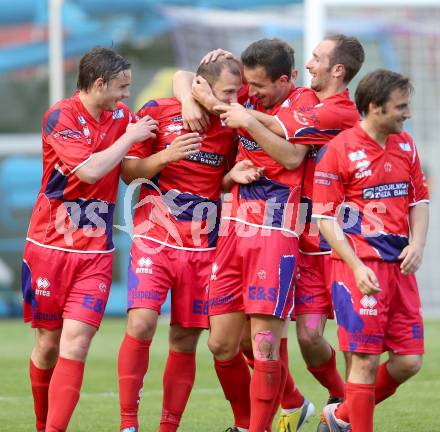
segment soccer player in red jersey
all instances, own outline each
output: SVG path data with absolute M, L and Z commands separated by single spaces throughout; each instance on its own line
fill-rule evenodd
M 168 432 L 177 430 L 194 382 L 196 368 L 195 357 L 197 343 L 202 330 L 208 327 L 207 290 L 216 248 L 220 218 L 222 182 L 236 181 L 245 184 L 258 178 L 260 172 L 248 161 L 242 161 L 233 167 L 237 144 L 237 134 L 216 115 L 211 114 L 208 128 L 204 134 L 187 133 L 183 125 L 181 105 L 176 98 L 149 100 L 138 113 L 139 117 L 150 116 L 159 122 L 157 137 L 132 148 L 123 164 L 123 177 L 127 181 L 145 177 L 153 179 L 142 186 L 134 222 L 134 241 L 131 252 L 128 283 L 128 322 L 126 334 L 120 349 L 118 362 L 121 416 L 120 431 L 138 431 L 138 406 L 144 378 L 148 368 L 150 344 L 155 332 L 158 316 L 169 290 L 171 290 L 171 322 L 169 338 L 169 354 L 163 377 L 163 407 L 160 425 L 160 432 Z M 218 62 L 198 66 L 197 76 L 204 77 L 209 83 L 216 98 L 227 104 L 237 100 L 237 93 L 242 85 L 241 66 L 235 59 L 220 58 Z
M 363 47 L 356 38 L 339 34 L 324 38 L 313 51 L 313 55 L 306 66 L 312 76 L 311 87 L 316 93 L 320 101 L 310 112 L 295 116 L 295 119 L 308 134 L 314 133 L 319 140 L 308 154 L 301 196 L 302 210 L 305 224 L 299 243 L 298 277 L 296 281 L 294 315 L 296 319 L 296 326 L 299 345 L 308 369 L 323 386 L 329 390 L 330 402 L 344 399 L 344 383 L 336 367 L 335 351 L 323 336 L 326 320 L 333 315 L 329 278 L 330 266 L 330 249 L 319 233 L 316 225 L 311 223 L 313 179 L 316 155 L 319 148 L 343 130 L 354 126 L 359 120 L 359 114 L 354 103 L 350 98 L 347 86 L 362 66 L 365 57 Z M 278 424 L 278 431 L 283 432 L 301 427 L 299 405 L 292 396 L 294 387 L 290 385 L 288 379 L 281 402 L 282 414 Z
M 278 404 L 280 391 L 284 386 L 286 368 L 284 359 L 280 359 L 280 338 L 284 319 L 290 314 L 293 304 L 293 277 L 296 265 L 298 241 L 295 226 L 303 173 L 303 159 L 309 148 L 307 137 L 302 137 L 303 146 L 295 144 L 297 130 L 291 121 L 295 111 L 306 112 L 319 101 L 310 89 L 296 88 L 291 80 L 293 64 L 292 49 L 281 41 L 265 39 L 252 44 L 242 54 L 245 78 L 248 83 L 247 94 L 243 100 L 245 108 L 256 108 L 254 115 L 238 104 L 215 108 L 224 111 L 222 117 L 230 126 L 238 129 L 240 144 L 237 160 L 249 159 L 257 166 L 264 167 L 264 176 L 258 181 L 245 186 L 232 185 L 232 200 L 223 213 L 222 231 L 211 278 L 209 297 L 210 329 L 209 346 L 215 357 L 215 367 L 226 397 L 231 403 L 235 420 L 235 430 L 263 431 L 269 427 Z M 238 348 L 246 316 L 250 316 L 254 359 L 254 371 L 251 382 L 244 358 Z M 266 114 L 266 118 L 274 116 L 283 129 L 286 139 L 279 143 L 279 137 L 264 125 L 264 117 L 255 114 Z M 248 407 L 243 403 L 248 399 L 249 383 L 251 407 L 249 422 Z
M 22 268 L 22 286 L 24 302 L 24 321 L 32 323 L 36 335 L 30 361 L 30 375 L 36 419 L 36 430 L 50 432 L 65 431 L 78 400 L 83 377 L 84 365 L 91 341 L 102 320 L 111 285 L 113 244 L 111 230 L 120 169 L 120 162 L 133 144 L 154 135 L 157 125 L 150 117 L 133 124 L 130 111 L 120 101 L 128 97 L 131 80 L 130 64 L 112 50 L 96 47 L 80 60 L 77 91 L 71 98 L 62 100 L 48 110 L 42 123 L 43 173 L 42 184 L 30 221 Z
M 420 298 L 414 273 L 419 267 L 422 259 L 428 225 L 428 192 L 416 148 L 411 138 L 403 129 L 403 123 L 410 117 L 409 104 L 412 87 L 408 79 L 397 73 L 385 70 L 377 70 L 365 76 L 358 85 L 355 96 L 357 108 L 365 118 L 353 128 L 342 132 L 320 151 L 314 177 L 313 214 L 319 220 L 320 230 L 332 248 L 332 297 L 338 324 L 340 350 L 353 354 L 346 386 L 346 399 L 341 405 L 331 404 L 324 407 L 324 415 L 329 431 L 372 432 L 374 406 L 393 394 L 399 385 L 418 372 L 421 366 L 424 347 Z M 379 365 L 380 354 L 388 351 L 388 360 Z

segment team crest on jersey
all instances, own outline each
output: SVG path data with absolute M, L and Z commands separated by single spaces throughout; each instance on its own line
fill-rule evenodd
M 411 152 L 411 145 L 408 143 L 400 143 L 399 145 L 402 150 L 406 152 Z
M 349 159 L 353 162 L 368 158 L 364 150 L 359 150 L 348 154 Z
M 113 112 L 112 119 L 120 119 L 124 118 L 124 110 L 121 108 L 114 110 Z
M 389 162 L 385 162 L 384 164 L 384 168 L 385 172 L 389 173 L 390 172 L 392 171 L 392 164 Z
M 37 288 L 36 286 L 35 294 L 40 296 L 49 297 L 51 294 L 49 288 L 51 284 L 50 283 L 48 279 L 44 277 L 38 277 L 38 278 L 36 282 Z
M 259 279 L 262 280 L 266 279 L 267 273 L 264 269 L 260 269 L 257 274 Z
M 153 267 L 153 262 L 151 258 L 150 257 L 144 258 L 146 257 L 141 257 L 137 262 L 138 267 L 136 269 L 136 274 L 152 274 L 153 272 L 152 265 Z
M 306 116 L 300 112 L 296 110 L 295 109 L 293 113 L 295 121 L 305 126 L 310 125 Z
M 247 109 L 255 109 L 255 105 L 252 103 L 250 99 L 247 99 L 245 103 L 242 105 Z

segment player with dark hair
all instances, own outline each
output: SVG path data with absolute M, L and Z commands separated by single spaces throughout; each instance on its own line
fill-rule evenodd
M 148 369 L 150 345 L 155 332 L 158 316 L 169 290 L 171 291 L 171 323 L 169 335 L 169 353 L 163 377 L 163 405 L 160 427 L 161 432 L 177 431 L 194 382 L 196 367 L 195 357 L 197 344 L 201 331 L 208 327 L 208 311 L 206 294 L 218 236 L 222 183 L 236 182 L 244 184 L 260 178 L 259 170 L 248 161 L 241 161 L 234 166 L 237 140 L 236 132 L 211 112 L 208 130 L 202 135 L 186 132 L 182 123 L 181 104 L 174 98 L 150 100 L 138 113 L 139 117 L 150 116 L 156 119 L 159 125 L 157 137 L 134 147 L 129 153 L 123 164 L 123 176 L 126 182 L 141 178 L 153 179 L 142 186 L 135 216 L 134 241 L 131 252 L 128 283 L 128 325 L 119 353 L 118 365 L 121 418 L 120 431 L 130 432 L 138 430 L 138 408 L 144 377 Z M 236 101 L 238 91 L 242 85 L 241 66 L 236 60 L 220 58 L 218 62 L 199 66 L 196 75 L 208 81 L 216 98 L 226 104 Z
M 56 432 L 65 431 L 79 398 L 86 358 L 91 341 L 101 322 L 110 290 L 113 258 L 112 225 L 121 161 L 133 144 L 153 136 L 157 127 L 156 122 L 147 117 L 133 124 L 131 113 L 121 101 L 129 96 L 131 72 L 129 63 L 111 49 L 95 48 L 82 57 L 79 66 L 78 90 L 71 98 L 62 100 L 49 109 L 44 117 L 42 127 L 43 165 L 42 185 L 32 214 L 23 258 L 22 283 L 25 322 L 32 322 L 36 337 L 30 360 L 30 372 L 37 431 Z
M 313 214 L 319 221 L 320 230 L 332 248 L 332 297 L 337 319 L 340 350 L 351 353 L 352 358 L 346 385 L 346 400 L 341 404 L 328 404 L 323 414 L 329 431 L 372 432 L 374 406 L 395 393 L 399 385 L 418 372 L 421 366 L 424 347 L 421 307 L 417 284 L 414 274 L 421 264 L 428 226 L 429 204 L 428 191 L 416 148 L 409 134 L 403 131 L 403 124 L 410 116 L 409 105 L 412 87 L 407 77 L 387 70 L 377 70 L 366 75 L 359 83 L 355 97 L 358 109 L 364 117 L 356 126 L 341 133 L 320 151 L 315 172 L 313 198 Z M 388 360 L 379 365 L 381 353 L 388 351 Z

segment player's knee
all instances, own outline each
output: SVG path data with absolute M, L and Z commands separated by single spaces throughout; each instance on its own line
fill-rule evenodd
M 243 338 L 240 343 L 240 347 L 243 352 L 252 350 L 252 341 L 250 337 L 245 337 L 247 338 Z
M 127 329 L 127 333 L 131 336 L 141 340 L 145 340 L 152 339 L 154 335 L 156 328 L 156 321 L 146 320 L 141 317 L 137 316 L 130 316 L 128 322 Z
M 311 329 L 306 326 L 297 327 L 297 337 L 299 345 L 304 349 L 312 348 L 318 345 L 321 337 L 318 331 Z
M 226 338 L 222 338 L 214 337 L 211 334 L 208 339 L 208 347 L 212 354 L 218 359 L 226 359 L 231 358 L 238 353 L 238 347 Z
M 73 334 L 67 336 L 63 338 L 61 347 L 60 354 L 63 357 L 80 361 L 85 361 L 90 347 L 91 342 L 95 333 L 86 333 L 82 334 L 81 333 L 71 335 Z
M 36 354 L 38 357 L 46 362 L 51 362 L 55 361 L 58 357 L 59 353 L 59 341 L 49 338 L 42 338 L 36 340 Z
M 174 351 L 189 353 L 195 352 L 200 334 L 202 329 L 187 329 L 175 326 L 171 326 L 169 336 L 169 341 L 170 349 Z
M 415 356 L 402 356 L 399 362 L 399 367 L 401 376 L 405 379 L 407 379 L 417 374 L 420 370 L 422 366 L 423 361 L 423 357 L 414 355 Z
M 273 360 L 279 356 L 275 354 L 276 342 L 276 338 L 271 330 L 264 330 L 256 333 L 254 337 L 254 345 L 253 350 L 255 359 L 261 361 Z

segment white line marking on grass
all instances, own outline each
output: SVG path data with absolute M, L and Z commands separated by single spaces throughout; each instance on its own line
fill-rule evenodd
M 118 398 L 118 393 L 114 392 L 103 392 L 95 393 L 81 392 L 80 398 Z M 214 394 L 221 393 L 221 388 L 195 388 L 192 390 L 192 394 Z M 25 396 L 0 396 L 0 401 L 9 402 L 13 402 L 31 399 L 30 394 Z M 162 390 L 156 389 L 152 390 L 144 389 L 142 396 L 142 400 L 149 397 L 156 397 L 162 394 Z

